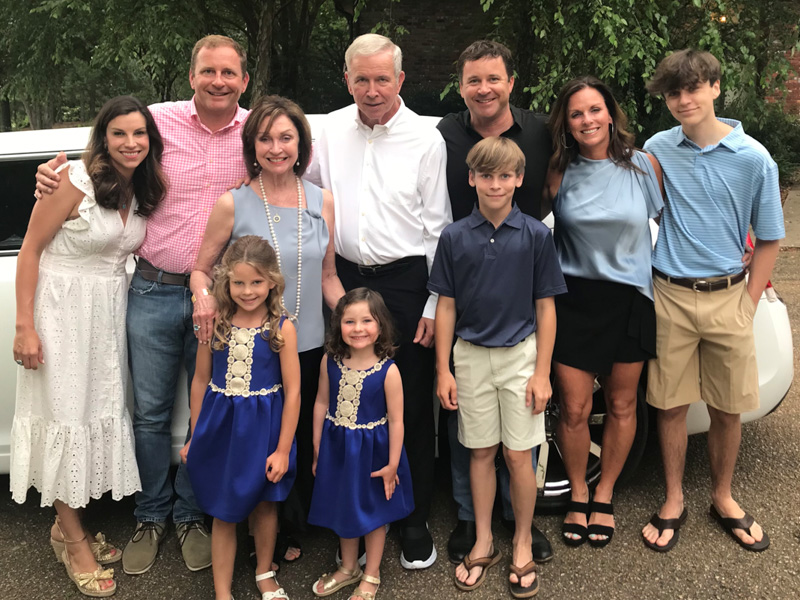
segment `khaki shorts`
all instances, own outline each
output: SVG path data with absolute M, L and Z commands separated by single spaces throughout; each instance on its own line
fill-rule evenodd
M 453 353 L 458 404 L 458 439 L 465 448 L 487 448 L 502 442 L 507 449 L 519 451 L 528 450 L 545 442 L 544 413 L 532 414 L 533 405 L 526 406 L 526 386 L 534 371 L 537 353 L 535 333 L 530 335 L 513 347 L 488 348 L 472 344 L 459 338 L 455 345 Z
M 650 405 L 660 409 L 668 409 L 686 405 L 702 399 L 707 404 L 725 413 L 738 414 L 756 409 L 759 405 L 758 380 L 753 331 L 753 320 L 756 309 L 743 281 L 728 289 L 710 292 L 697 292 L 653 276 L 657 327 L 657 358 L 649 362 L 647 400 Z

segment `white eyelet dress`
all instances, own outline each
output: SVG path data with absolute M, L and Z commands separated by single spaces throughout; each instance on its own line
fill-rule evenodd
M 74 508 L 81 507 L 110 490 L 115 501 L 141 489 L 135 455 L 131 423 L 125 402 L 128 374 L 125 323 L 127 300 L 127 280 L 125 265 L 129 254 L 138 248 L 145 236 L 146 220 L 135 214 L 136 200 L 132 202 L 126 226 L 122 222 L 118 211 L 101 207 L 95 201 L 92 183 L 81 160 L 68 163 L 70 182 L 85 194 L 79 208 L 79 217 L 65 222 L 42 253 L 34 309 L 34 323 L 43 345 L 44 364 L 36 370 L 18 369 L 16 407 L 11 436 L 11 469 L 10 486 L 13 500 L 23 503 L 30 485 L 41 493 L 41 506 L 48 506 L 59 500 Z

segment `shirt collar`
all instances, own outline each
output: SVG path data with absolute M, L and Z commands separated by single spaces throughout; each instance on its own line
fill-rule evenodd
M 363 123 L 361 119 L 357 104 L 354 104 L 355 110 L 355 115 L 354 119 L 358 129 L 371 131 L 372 132 L 376 132 L 385 131 L 386 133 L 390 133 L 393 127 L 397 122 L 406 108 L 403 98 L 398 95 L 400 105 L 397 111 L 390 119 L 387 123 L 381 125 L 381 124 L 370 127 Z
M 717 117 L 717 120 L 734 128 L 726 136 L 710 149 L 723 145 L 735 153 L 743 146 L 745 139 L 745 134 L 741 122 L 737 120 Z M 675 145 L 680 145 L 685 142 L 690 145 L 698 147 L 696 143 L 689 139 L 685 134 L 681 126 L 676 127 Z
M 229 123 L 217 131 L 223 131 L 233 126 L 236 126 L 244 121 L 249 113 L 250 112 L 242 108 L 237 103 L 235 114 Z M 192 122 L 205 129 L 210 131 L 208 127 L 200 120 L 196 105 L 196 95 L 193 95 L 191 102 L 189 102 L 189 115 Z
M 522 110 L 511 104 L 509 104 L 513 119 L 513 123 L 503 134 L 515 128 L 522 129 Z M 462 112 L 462 121 L 465 128 L 479 137 L 483 137 L 474 130 L 471 124 L 471 116 L 468 108 Z
M 498 228 L 499 230 L 503 225 L 507 225 L 516 229 L 521 229 L 523 224 L 524 219 L 521 212 L 515 203 L 514 203 L 510 212 Z M 477 204 L 476 203 L 470 215 L 466 218 L 470 228 L 474 229 L 486 223 L 490 225 L 494 231 L 495 228 L 493 224 L 481 213 Z

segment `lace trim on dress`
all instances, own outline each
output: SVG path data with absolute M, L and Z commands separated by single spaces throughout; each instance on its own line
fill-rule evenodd
M 91 218 L 91 210 L 96 204 L 94 187 L 83 163 L 80 159 L 67 162 L 63 167 L 68 169 L 69 178 L 72 185 L 82 192 L 84 196 L 78 208 L 79 218 L 67 220 L 61 227 L 77 230 L 88 228 Z
M 382 369 L 388 359 L 384 358 L 370 369 L 365 371 L 350 369 L 337 359 L 336 363 L 341 372 L 335 413 L 332 417 L 328 411 L 326 418 L 338 426 L 346 427 L 350 429 L 360 429 L 364 428 L 371 429 L 377 425 L 381 425 L 387 422 L 386 416 L 379 420 L 365 424 L 356 424 L 360 402 L 360 395 L 363 388 L 363 382 L 366 377 Z
M 111 490 L 113 499 L 117 500 L 141 490 L 141 486 L 135 456 L 133 435 L 129 420 L 119 417 L 103 417 L 85 425 L 71 425 L 46 420 L 40 417 L 15 418 L 12 426 L 11 465 L 10 488 L 14 502 L 24 503 L 29 486 L 35 487 L 41 494 L 41 507 L 50 506 L 58 499 L 73 508 L 85 507 L 91 499 L 98 499 L 105 493 Z
M 246 391 L 239 393 L 234 393 L 227 389 L 221 388 L 213 383 L 209 383 L 209 388 L 216 393 L 222 393 L 226 396 L 239 396 L 246 397 L 259 395 L 262 396 L 274 393 L 282 388 L 282 384 L 278 383 L 268 389 L 264 388 L 257 390 Z

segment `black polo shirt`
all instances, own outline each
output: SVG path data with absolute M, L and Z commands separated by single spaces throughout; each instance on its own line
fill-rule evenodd
M 513 125 L 501 135 L 515 141 L 522 150 L 526 158 L 526 167 L 522 185 L 514 193 L 514 201 L 523 213 L 541 220 L 549 213 L 549 206 L 543 206 L 542 196 L 548 165 L 552 152 L 551 136 L 546 125 L 546 117 L 511 105 L 510 107 L 514 120 Z M 484 137 L 471 127 L 469 109 L 456 113 L 451 113 L 442 118 L 437 126 L 446 143 L 447 151 L 447 183 L 454 221 L 468 216 L 477 202 L 477 194 L 474 188 L 469 185 L 466 158 L 471 148 Z

